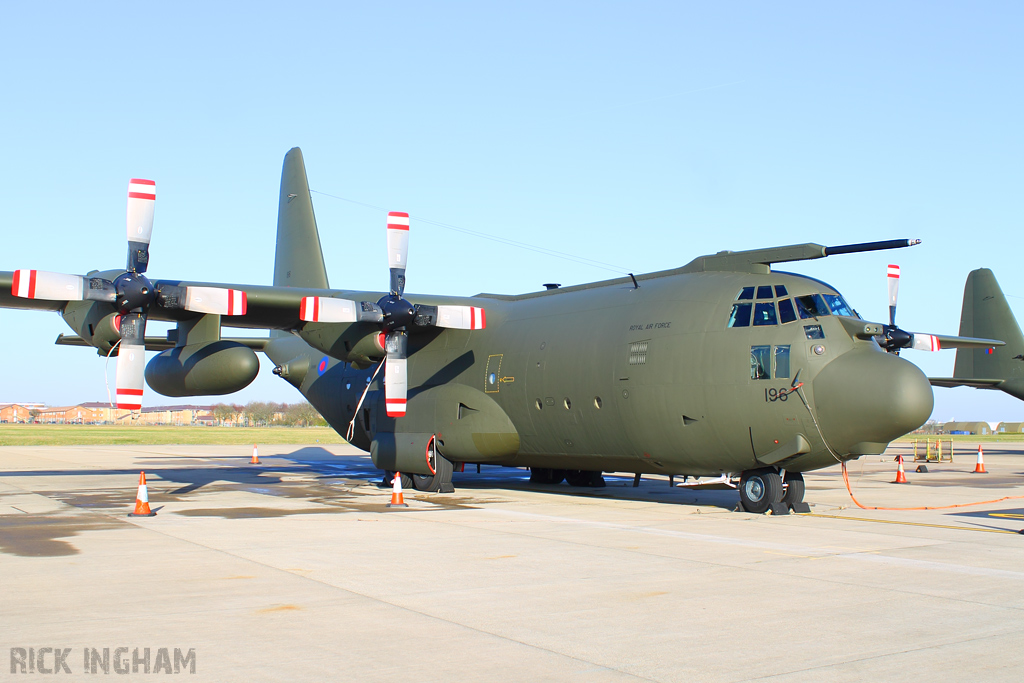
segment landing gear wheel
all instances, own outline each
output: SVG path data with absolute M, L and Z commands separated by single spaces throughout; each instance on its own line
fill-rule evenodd
M 560 484 L 566 477 L 566 470 L 547 468 L 531 468 L 531 474 L 530 481 L 537 484 L 554 485 Z
M 785 478 L 786 488 L 781 502 L 791 507 L 802 503 L 805 493 L 805 484 L 801 473 L 797 472 L 787 472 Z
M 605 482 L 600 471 L 568 470 L 565 475 L 566 480 L 570 486 L 579 487 L 591 487 L 596 488 L 605 486 Z
M 416 490 L 426 492 L 453 492 L 455 488 L 451 485 L 454 468 L 452 462 L 443 457 L 440 453 L 437 453 L 434 460 L 435 474 L 431 475 L 412 474 L 412 485 Z
M 763 514 L 773 505 L 781 502 L 783 494 L 782 480 L 777 471 L 761 469 L 744 472 L 741 476 L 739 491 L 742 504 L 746 511 L 757 514 Z
M 393 471 L 385 470 L 383 479 L 380 485 L 383 488 L 391 489 L 393 486 L 393 480 L 395 476 L 395 472 Z M 403 489 L 409 489 L 413 488 L 413 480 L 411 476 L 403 473 L 401 479 Z

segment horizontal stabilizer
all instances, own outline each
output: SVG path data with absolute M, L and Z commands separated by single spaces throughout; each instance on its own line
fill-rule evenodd
M 950 378 L 928 378 L 931 385 L 939 387 L 952 388 L 963 386 L 982 389 L 997 389 L 1005 381 L 1001 379 L 965 379 L 952 377 Z

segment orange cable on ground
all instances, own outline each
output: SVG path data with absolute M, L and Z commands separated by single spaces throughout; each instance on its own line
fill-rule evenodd
M 996 503 L 1013 499 L 1024 499 L 1024 496 L 1008 496 L 993 500 L 942 506 L 902 507 L 869 507 L 862 504 L 853 495 L 849 480 L 846 462 L 841 463 L 844 482 L 850 496 L 853 501 L 859 508 L 867 510 L 908 511 L 949 509 Z

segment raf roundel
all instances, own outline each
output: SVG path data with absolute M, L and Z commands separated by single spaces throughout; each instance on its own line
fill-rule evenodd
M 320 361 L 317 368 L 319 376 L 322 376 L 326 372 L 328 365 L 329 360 L 328 356 L 324 356 Z

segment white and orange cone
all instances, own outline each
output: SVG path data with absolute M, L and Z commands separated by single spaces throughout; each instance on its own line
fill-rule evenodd
M 979 443 L 976 465 L 975 469 L 972 473 L 987 473 L 984 464 L 982 447 Z
M 402 476 L 400 472 L 396 472 L 393 481 L 393 488 L 391 502 L 387 504 L 387 507 L 408 507 L 404 500 L 402 485 Z
M 254 444 L 253 447 L 251 459 L 249 464 L 254 465 L 258 465 L 262 464 L 258 457 L 258 449 L 256 444 Z
M 130 517 L 142 516 L 149 517 L 157 515 L 149 508 L 148 490 L 144 471 L 141 471 L 134 512 L 127 515 Z
M 891 483 L 901 484 L 905 484 L 909 483 L 906 477 L 905 472 L 903 466 L 903 458 L 901 454 L 897 459 L 898 463 L 898 467 L 896 476 L 896 480 Z

